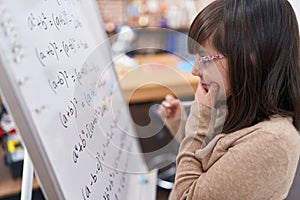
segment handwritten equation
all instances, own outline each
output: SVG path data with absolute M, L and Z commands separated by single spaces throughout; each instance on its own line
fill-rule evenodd
M 68 125 L 67 125 L 70 119 L 70 118 L 74 118 L 76 119 L 78 115 L 78 111 L 77 106 L 78 102 L 77 98 L 74 97 L 73 99 L 69 101 L 67 107 L 64 112 L 59 112 L 59 117 L 60 121 L 64 128 L 68 128 Z
M 92 191 L 91 192 L 91 187 L 98 182 L 99 178 L 98 177 L 99 174 L 103 172 L 103 168 L 102 163 L 100 160 L 100 156 L 99 152 L 97 152 L 95 158 L 96 162 L 95 171 L 91 173 L 90 174 L 90 182 L 84 186 L 81 190 L 81 192 L 83 199 L 87 199 L 90 198 Z
M 13 61 L 16 63 L 20 63 L 21 61 L 24 57 L 24 49 L 21 43 L 20 37 L 17 29 L 15 26 L 15 24 L 6 7 L 0 2 L 0 34 L 2 33 L 5 38 L 7 38 L 7 41 L 9 41 L 9 45 L 8 43 L 11 52 L 13 56 Z
M 61 87 L 62 88 L 66 88 L 64 89 L 70 88 L 71 84 L 75 85 L 76 81 L 81 85 L 82 85 L 82 81 L 81 80 L 88 76 L 91 73 L 98 73 L 99 69 L 100 68 L 96 65 L 92 65 L 86 66 L 88 65 L 83 65 L 83 67 L 78 70 L 75 67 L 74 69 L 69 71 L 65 69 L 63 69 L 57 72 L 56 76 L 52 79 L 48 79 L 48 84 L 55 95 Z
M 27 18 L 27 25 L 30 31 L 41 30 L 45 31 L 50 30 L 53 28 L 59 31 L 63 28 L 70 28 L 70 27 L 75 29 L 82 28 L 82 23 L 80 19 L 73 14 L 71 14 L 66 11 L 61 11 L 60 13 L 54 14 L 56 13 L 46 14 L 45 12 L 41 12 L 38 14 L 34 13 L 30 13 L 28 17 Z
M 104 114 L 108 111 L 107 106 L 103 104 L 104 105 L 100 106 L 99 107 L 94 109 L 94 113 L 92 119 L 84 124 L 84 125 L 81 129 L 78 134 L 78 141 L 74 146 L 72 156 L 73 154 L 73 161 L 75 165 L 77 163 L 80 156 L 84 151 L 87 147 L 87 142 L 90 140 L 92 140 L 93 136 L 95 133 L 96 126 L 98 125 L 99 119 L 99 118 L 104 116 Z M 104 157 L 102 156 L 101 155 L 101 160 L 104 161 Z M 105 157 L 105 152 L 104 155 Z
M 108 200 L 113 199 L 118 200 L 120 199 L 119 195 L 121 194 L 125 187 L 127 175 L 125 171 L 121 172 L 115 169 L 110 169 L 104 168 L 102 163 L 99 159 L 99 152 L 97 152 L 96 159 L 96 163 L 95 172 L 91 173 L 90 174 L 90 181 L 81 188 L 81 192 L 82 198 L 84 200 L 90 199 L 92 197 L 93 193 L 93 186 L 97 183 L 100 178 L 101 180 L 101 175 L 103 176 L 106 171 L 103 170 L 109 170 L 108 179 L 104 186 L 104 190 L 102 194 L 98 195 L 100 196 L 99 198 L 104 200 Z M 128 166 L 128 159 L 127 159 L 125 164 L 125 168 L 129 167 Z
M 34 48 L 37 59 L 44 68 L 46 66 L 45 62 L 48 60 L 54 59 L 58 61 L 60 61 L 60 60 L 62 56 L 66 56 L 68 58 L 80 52 L 80 50 L 84 50 L 89 48 L 89 44 L 86 42 L 80 39 L 69 38 L 69 39 L 58 42 L 53 41 L 48 43 L 47 47 L 43 48 L 44 49 Z
M 120 199 L 120 195 L 125 188 L 128 175 L 127 173 L 129 160 L 129 155 L 124 155 L 124 152 L 130 152 L 132 145 L 129 143 L 127 143 L 127 147 L 125 147 L 126 142 L 126 137 L 125 133 L 122 133 L 121 145 L 118 151 L 113 160 L 114 165 L 110 168 L 102 168 L 104 162 L 103 157 L 100 152 L 97 152 L 96 160 L 96 164 L 99 168 L 99 163 L 102 163 L 101 168 L 101 173 L 105 170 L 109 171 L 108 175 L 108 179 L 104 186 L 104 190 L 99 198 L 104 200 L 108 200 L 113 199 L 118 200 Z M 82 198 L 84 200 L 90 199 L 93 194 L 94 186 L 97 182 L 102 174 L 97 172 L 100 172 L 96 166 L 96 170 L 94 173 L 90 173 L 90 182 L 84 185 L 81 190 Z M 125 162 L 121 172 L 119 168 L 118 169 L 122 157 L 125 157 Z M 107 148 L 109 147 L 104 147 Z

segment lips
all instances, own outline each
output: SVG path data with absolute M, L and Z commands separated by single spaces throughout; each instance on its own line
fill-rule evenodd
M 206 91 L 207 92 L 209 88 L 207 84 L 203 83 L 201 83 L 202 86 Z

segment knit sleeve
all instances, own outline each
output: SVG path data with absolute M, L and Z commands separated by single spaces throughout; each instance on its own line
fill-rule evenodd
M 195 181 L 200 178 L 203 172 L 201 164 L 195 157 L 195 151 L 205 145 L 205 137 L 210 134 L 211 130 L 209 128 L 213 120 L 211 120 L 215 114 L 214 109 L 194 102 L 191 108 L 190 113 L 187 120 L 185 128 L 185 137 L 180 145 L 179 153 L 177 157 L 176 166 L 177 164 L 175 183 L 174 187 L 168 199 L 180 199 L 176 197 L 184 198 L 193 187 Z
M 166 126 L 170 132 L 179 143 L 182 141 L 185 136 L 185 127 L 187 119 L 187 114 L 184 107 L 181 107 L 181 115 L 178 117 L 177 117 L 171 121 L 170 120 L 167 124 L 166 122 Z
M 194 106 L 193 111 L 187 121 L 186 132 L 186 136 L 181 144 L 179 154 L 177 158 L 177 168 L 175 184 L 169 199 L 218 199 L 225 200 L 229 199 L 234 200 L 247 199 L 270 199 L 275 191 L 286 176 L 286 172 L 288 161 L 287 148 L 280 139 L 269 133 L 261 132 L 257 131 L 250 134 L 229 148 L 225 150 L 224 155 L 217 160 L 210 168 L 204 171 L 200 161 L 195 155 L 196 151 L 204 145 L 204 139 L 210 132 L 214 122 L 214 109 L 201 105 L 199 106 Z

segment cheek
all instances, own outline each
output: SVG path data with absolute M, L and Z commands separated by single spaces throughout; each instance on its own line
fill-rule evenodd
M 205 79 L 208 83 L 210 82 L 221 83 L 219 84 L 224 85 L 223 80 L 224 79 L 223 76 L 223 72 L 217 69 L 219 68 L 215 67 L 209 67 L 211 68 L 206 68 L 203 72 L 204 77 Z

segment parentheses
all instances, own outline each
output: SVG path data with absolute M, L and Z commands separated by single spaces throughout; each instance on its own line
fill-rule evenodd
M 55 89 L 52 87 L 51 82 L 52 81 L 48 80 L 48 83 L 50 87 L 55 94 L 57 94 Z
M 77 118 L 77 108 L 73 101 L 70 101 L 73 106 L 73 107 L 75 111 L 75 118 Z
M 66 77 L 64 73 L 60 71 L 59 73 L 62 75 L 66 84 L 67 88 L 69 88 L 69 87 Z
M 52 19 L 55 26 L 58 31 L 59 31 L 59 27 L 57 25 L 55 20 L 54 13 L 52 13 Z
M 38 59 L 40 63 L 44 68 L 45 66 L 45 65 L 42 61 L 39 55 L 39 53 L 37 49 L 38 48 L 35 48 L 35 52 Z
M 59 57 L 58 56 L 55 42 L 51 43 L 53 42 L 51 42 L 49 43 L 51 47 L 52 47 L 55 53 L 57 61 L 59 61 Z
M 61 123 L 64 128 L 68 128 L 68 126 L 66 126 L 62 120 L 62 116 L 60 111 L 59 114 L 60 121 Z

